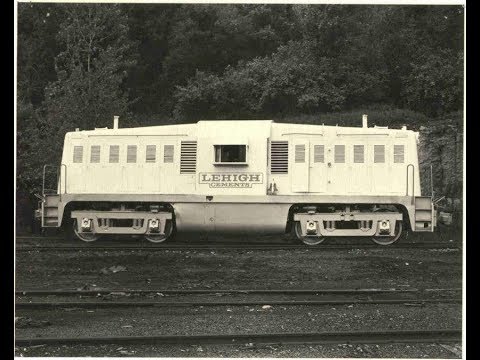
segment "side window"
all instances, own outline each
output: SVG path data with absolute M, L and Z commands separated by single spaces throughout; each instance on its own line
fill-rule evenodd
M 324 163 L 324 145 L 314 145 L 314 163 Z
M 73 163 L 82 163 L 83 159 L 83 146 L 74 146 L 73 157 Z
M 246 163 L 247 161 L 246 155 L 247 149 L 247 145 L 214 145 L 215 157 L 215 163 Z
M 404 163 L 404 151 L 405 153 L 404 145 L 394 145 L 394 163 Z
M 374 145 L 374 163 L 385 163 L 385 145 Z
M 354 163 L 364 163 L 364 145 L 354 145 Z
M 173 163 L 174 157 L 174 145 L 164 145 L 164 163 Z
M 118 163 L 119 161 L 119 145 L 110 145 L 109 158 L 109 162 L 112 163 Z
M 295 145 L 295 163 L 304 163 L 305 161 L 305 145 L 303 144 L 298 144 L 300 145 Z
M 154 163 L 156 160 L 156 145 L 147 145 L 146 148 L 146 162 L 149 163 Z
M 128 145 L 127 148 L 127 163 L 136 163 L 137 159 L 137 146 L 135 145 Z
M 345 163 L 345 145 L 335 145 L 334 150 L 334 157 L 335 163 Z
M 99 163 L 100 161 L 100 155 L 101 147 L 98 145 L 92 145 L 91 147 L 90 158 L 90 162 L 93 163 Z

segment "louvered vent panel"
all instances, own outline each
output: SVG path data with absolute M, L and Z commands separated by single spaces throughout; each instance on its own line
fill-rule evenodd
M 188 174 L 195 173 L 196 171 L 197 144 L 197 141 L 182 141 L 181 144 L 180 172 L 182 174 Z
M 137 146 L 135 145 L 128 145 L 127 148 L 127 163 L 135 163 L 137 160 Z
M 394 163 L 404 163 L 404 145 L 394 145 Z
M 174 145 L 164 145 L 164 163 L 173 163 L 174 155 Z
M 90 161 L 92 163 L 99 163 L 100 161 L 100 146 L 96 145 L 92 145 L 94 146 L 91 146 Z
M 73 163 L 82 163 L 83 159 L 83 146 L 74 146 L 73 159 Z
M 118 163 L 119 161 L 119 145 L 111 145 L 110 147 L 109 158 L 109 162 L 112 163 Z
M 324 163 L 324 145 L 314 145 L 314 163 Z
M 151 163 L 156 161 L 156 145 L 147 145 L 146 148 L 146 161 L 147 163 Z
M 384 163 L 385 161 L 385 146 L 383 145 L 374 145 L 374 163 Z
M 270 169 L 272 174 L 288 174 L 288 141 L 272 141 L 270 145 L 270 164 L 271 168 Z
M 364 163 L 364 145 L 354 145 L 354 163 Z
M 334 157 L 335 163 L 345 163 L 345 145 L 335 145 L 334 150 L 335 150 Z
M 298 144 L 300 145 L 295 145 L 295 163 L 304 163 L 305 161 L 305 145 L 303 144 Z

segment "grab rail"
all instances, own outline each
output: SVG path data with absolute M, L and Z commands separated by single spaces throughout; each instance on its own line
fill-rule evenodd
M 64 191 L 65 195 L 67 192 L 67 168 L 66 164 L 61 164 L 60 166 L 56 166 L 51 164 L 46 164 L 43 166 L 42 179 L 42 195 L 44 199 L 47 190 L 49 194 L 50 193 L 57 192 L 60 196 L 60 200 L 61 198 L 62 191 L 61 186 L 62 182 L 61 175 L 61 168 L 63 167 L 65 168 L 64 175 L 65 173 L 64 180 L 65 180 Z M 46 175 L 46 171 L 48 167 L 56 168 L 56 174 L 57 184 L 56 189 L 49 189 L 45 188 Z M 59 171 L 60 168 L 60 173 Z
M 415 186 L 414 188 L 415 180 L 415 166 L 412 164 L 408 164 L 407 166 L 407 170 L 406 189 L 406 196 L 409 196 L 409 168 L 412 167 L 412 201 L 412 206 L 414 203 L 414 196 Z
M 43 166 L 42 181 L 42 196 L 45 196 L 45 190 L 55 191 L 54 190 L 54 189 L 47 189 L 45 188 L 46 170 L 49 167 L 54 167 L 56 166 L 49 164 L 47 164 Z M 56 169 L 57 175 L 57 180 L 58 178 L 58 166 Z
M 67 194 L 67 168 L 66 164 L 61 163 L 60 168 L 64 167 L 65 168 L 64 183 L 64 193 Z M 61 170 L 60 172 L 60 180 L 59 178 L 60 190 L 59 188 L 60 195 L 61 197 Z

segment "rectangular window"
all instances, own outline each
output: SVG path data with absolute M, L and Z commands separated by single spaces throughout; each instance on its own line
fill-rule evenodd
M 374 145 L 374 163 L 385 163 L 385 145 Z
M 110 145 L 109 156 L 109 163 L 118 163 L 119 161 L 119 145 Z
M 127 163 L 136 163 L 137 159 L 137 146 L 135 145 L 128 145 L 127 148 Z
M 83 146 L 74 146 L 73 159 L 73 163 L 82 163 L 83 161 Z
M 92 145 L 91 147 L 90 162 L 93 163 L 99 163 L 100 161 L 100 146 L 96 145 Z
M 324 145 L 314 145 L 314 163 L 324 163 Z
M 298 144 L 300 145 L 295 145 L 295 163 L 305 163 L 305 145 L 303 144 Z
M 186 174 L 195 173 L 196 171 L 197 146 L 197 141 L 182 141 L 181 144 L 180 167 L 180 174 Z
M 404 145 L 394 145 L 394 163 L 404 163 Z
M 288 174 L 288 141 L 272 141 L 270 145 L 270 170 L 272 174 Z
M 335 163 L 345 163 L 345 145 L 335 145 L 334 150 L 334 157 Z
M 146 162 L 149 163 L 154 163 L 156 160 L 156 145 L 147 145 L 146 148 Z
M 364 163 L 364 145 L 354 145 L 354 163 Z
M 215 163 L 246 163 L 246 145 L 214 145 L 215 155 Z
M 174 145 L 164 145 L 164 163 L 173 163 L 174 155 Z

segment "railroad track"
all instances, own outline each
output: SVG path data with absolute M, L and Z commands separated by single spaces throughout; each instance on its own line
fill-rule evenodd
M 117 296 L 117 299 L 103 297 L 101 301 L 93 301 L 85 297 L 80 301 L 58 301 L 51 298 L 46 301 L 28 301 L 24 300 L 16 302 L 16 309 L 34 309 L 71 307 L 78 308 L 100 308 L 139 307 L 163 307 L 252 306 L 262 306 L 267 304 L 271 306 L 313 306 L 363 304 L 379 304 L 421 306 L 428 304 L 447 303 L 461 303 L 461 298 L 457 293 L 462 289 L 410 289 L 406 290 L 388 289 L 332 289 L 328 290 L 221 290 L 217 291 L 207 290 L 135 290 L 131 291 L 107 290 L 94 291 L 76 290 L 22 290 L 15 292 L 18 297 L 53 296 L 58 297 L 73 296 L 99 296 L 106 295 Z M 167 301 L 162 297 L 174 295 L 204 295 L 204 294 L 217 296 L 222 295 L 268 295 L 270 298 L 252 300 L 244 299 L 206 301 L 202 299 L 190 301 Z M 162 300 L 148 301 L 137 299 L 133 301 L 120 300 L 134 294 L 143 295 L 153 294 L 161 295 Z M 293 295 L 298 296 L 313 295 L 317 296 L 321 295 L 323 299 L 306 300 L 300 299 L 273 299 L 271 295 Z M 443 295 L 454 292 L 456 296 L 431 297 L 431 295 Z M 385 298 L 385 294 L 391 298 Z
M 33 309 L 56 308 L 111 308 L 134 307 L 195 307 L 242 306 L 262 306 L 266 304 L 273 306 L 323 306 L 358 305 L 385 304 L 389 305 L 398 304 L 402 304 L 408 306 L 422 306 L 427 304 L 450 303 L 461 303 L 462 299 L 452 298 L 445 299 L 390 299 L 368 300 L 308 300 L 304 301 L 300 300 L 286 301 L 211 301 L 166 302 L 152 301 L 128 301 L 106 302 L 107 301 L 84 302 L 16 302 L 16 309 Z
M 389 343 L 430 343 L 461 342 L 462 333 L 460 329 L 433 329 L 435 330 L 371 331 L 300 333 L 241 334 L 176 335 L 125 336 L 95 337 L 16 337 L 15 342 L 17 346 L 28 346 L 44 344 L 151 344 L 225 344 L 235 345 L 246 344 L 289 344 L 327 344 L 350 343 L 374 344 Z
M 308 295 L 337 295 L 341 294 L 354 295 L 367 295 L 405 293 L 430 293 L 453 292 L 461 292 L 462 288 L 431 288 L 419 289 L 415 288 L 409 289 L 385 288 L 386 289 L 359 288 L 354 289 L 97 289 L 80 290 L 64 289 L 56 289 L 52 290 L 46 289 L 26 289 L 18 290 L 14 293 L 19 296 L 60 295 L 78 295 L 133 294 L 153 294 L 176 295 L 181 294 L 185 295 L 208 294 L 214 295 L 219 294 L 250 294 L 273 295 L 297 294 Z
M 133 245 L 94 245 L 86 244 L 81 246 L 75 245 L 24 245 L 16 246 L 16 251 L 24 252 L 27 251 L 110 251 L 114 250 L 119 251 L 154 251 L 177 250 L 314 250 L 319 251 L 328 250 L 375 249 L 390 250 L 403 248 L 416 249 L 430 249 L 451 250 L 455 251 L 460 250 L 459 246 L 454 244 L 447 244 L 443 242 L 437 243 L 405 243 L 382 246 L 375 244 L 328 244 L 313 246 L 286 244 L 269 244 L 265 245 L 253 244 L 201 244 L 176 244 L 154 245 L 147 246 L 143 245 L 131 246 Z

